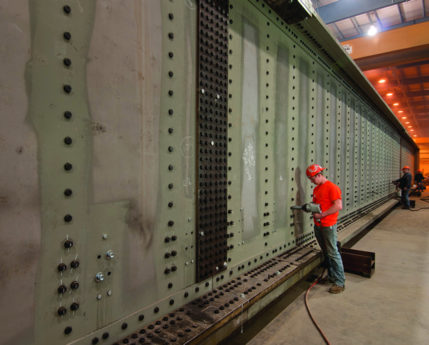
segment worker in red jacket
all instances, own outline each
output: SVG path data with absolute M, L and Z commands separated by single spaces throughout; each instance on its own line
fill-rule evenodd
M 325 262 L 328 269 L 328 274 L 327 279 L 334 284 L 329 289 L 329 293 L 341 293 L 345 288 L 345 277 L 342 259 L 337 246 L 337 220 L 339 212 L 342 208 L 341 191 L 339 187 L 327 179 L 321 172 L 326 169 L 317 164 L 311 164 L 306 171 L 306 175 L 316 186 L 313 191 L 313 203 L 319 204 L 322 212 L 313 214 L 315 226 L 315 235 L 321 249 L 325 257 Z

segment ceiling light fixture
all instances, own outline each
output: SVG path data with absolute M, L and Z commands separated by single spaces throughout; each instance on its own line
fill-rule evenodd
M 406 122 L 404 123 L 409 124 L 411 122 Z
M 399 106 L 399 103 L 397 102 L 392 105 L 394 106 Z
M 413 130 L 415 129 L 410 129 L 411 132 L 415 131 Z
M 389 97 L 393 96 L 393 94 L 394 93 L 390 92 L 385 95 Z
M 377 34 L 378 32 L 377 26 L 376 28 L 374 25 L 371 25 L 368 30 L 367 33 L 368 36 L 373 36 Z
M 406 116 L 404 116 L 400 118 L 404 119 L 408 119 L 407 118 Z
M 403 110 L 400 110 L 397 112 L 402 113 L 403 113 Z
M 381 79 L 377 81 L 379 82 L 377 83 L 380 83 L 381 84 L 386 82 L 386 79 Z

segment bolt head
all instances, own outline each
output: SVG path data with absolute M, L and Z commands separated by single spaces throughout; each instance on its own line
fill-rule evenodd
M 114 253 L 112 250 L 108 250 L 106 253 L 106 259 L 111 260 L 115 258 L 115 254 Z
M 95 280 L 96 282 L 100 282 L 104 281 L 104 276 L 102 272 L 98 272 L 95 276 Z

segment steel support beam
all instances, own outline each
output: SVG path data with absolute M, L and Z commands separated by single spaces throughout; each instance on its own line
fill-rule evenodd
M 373 37 L 364 37 L 342 42 L 343 45 L 347 44 L 352 46 L 352 50 L 351 57 L 355 60 L 367 57 L 372 56 L 419 47 L 429 44 L 429 38 L 427 34 L 429 27 L 429 22 L 425 22 L 416 25 L 408 26 L 393 30 L 382 32 Z
M 382 8 L 404 2 L 406 0 L 366 0 L 354 1 L 344 0 L 340 0 L 321 7 L 319 7 L 316 11 L 326 24 L 327 24 L 345 19 Z
M 407 78 L 401 79 L 401 83 L 404 84 L 408 85 L 412 84 L 423 83 L 429 83 L 429 76 L 420 76 L 422 77 L 412 78 Z

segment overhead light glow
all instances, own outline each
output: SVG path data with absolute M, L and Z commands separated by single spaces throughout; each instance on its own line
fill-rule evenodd
M 399 103 L 397 102 L 392 105 L 394 106 L 399 106 Z
M 404 119 L 408 119 L 407 118 L 406 116 L 404 116 L 400 118 Z
M 386 82 L 386 79 L 381 79 L 377 81 L 379 82 L 377 83 L 380 83 L 381 84 Z
M 402 113 L 403 113 L 403 110 L 400 110 L 397 112 Z
M 412 128 L 411 124 L 410 126 L 409 124 L 408 128 Z
M 393 94 L 394 93 L 390 92 L 385 95 L 389 97 L 393 96 Z
M 415 131 L 413 130 L 415 129 L 410 129 L 411 132 Z
M 367 33 L 368 36 L 373 36 L 377 34 L 378 33 L 378 29 L 373 25 L 371 25 L 368 30 Z
M 409 124 L 411 122 L 406 122 L 404 123 Z

